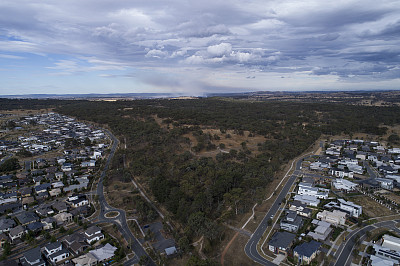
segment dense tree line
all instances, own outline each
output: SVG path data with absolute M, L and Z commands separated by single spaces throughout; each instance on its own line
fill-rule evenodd
M 359 132 L 382 134 L 386 132 L 385 126 L 400 123 L 399 108 L 391 107 L 381 108 L 331 104 L 278 102 L 255 102 L 229 101 L 217 99 L 197 99 L 195 100 L 153 100 L 74 103 L 58 109 L 62 113 L 108 125 L 114 133 L 122 139 L 126 139 L 128 150 L 119 152 L 115 158 L 122 168 L 122 155 L 130 162 L 129 169 L 134 175 L 143 176 L 157 201 L 165 206 L 183 226 L 186 238 L 190 239 L 196 236 L 204 235 L 212 244 L 221 239 L 223 231 L 219 222 L 227 221 L 238 213 L 246 212 L 254 202 L 262 200 L 264 196 L 264 191 L 282 165 L 303 152 L 322 134 L 333 134 Z M 233 150 L 229 153 L 220 153 L 215 160 L 211 158 L 196 158 L 187 148 L 190 141 L 183 135 L 191 132 L 197 139 L 197 145 L 192 148 L 193 152 L 216 149 L 211 142 L 215 137 L 202 132 L 200 126 L 220 129 L 221 134 L 230 129 L 241 135 L 246 129 L 253 135 L 263 135 L 268 140 L 258 145 L 260 153 L 256 156 L 249 155 L 244 142 L 241 150 Z M 153 118 L 154 114 L 162 119 L 167 128 L 160 127 Z
M 5 161 L 1 163 L 0 168 L 0 173 L 7 172 L 9 172 L 20 169 L 21 167 L 17 158 L 13 157 L 13 158 L 6 159 Z

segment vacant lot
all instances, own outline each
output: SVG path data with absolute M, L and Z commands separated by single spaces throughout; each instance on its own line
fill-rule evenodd
M 129 212 L 132 208 L 132 204 L 128 203 L 133 201 L 131 200 L 136 193 L 135 191 L 136 191 L 133 184 L 131 183 L 125 183 L 117 181 L 112 181 L 110 185 L 106 187 L 107 195 L 107 200 L 110 205 L 115 207 L 124 209 L 124 210 Z
M 224 258 L 224 265 L 254 265 L 254 262 L 246 255 L 244 251 L 244 247 L 246 244 L 249 238 L 240 234 L 239 234 L 235 240 L 229 248 Z M 231 239 L 231 236 L 226 239 Z
M 392 211 L 383 206 L 375 201 L 369 197 L 362 195 L 364 196 L 355 197 L 351 198 L 351 201 L 363 207 L 363 213 L 364 213 L 370 217 L 376 217 L 390 215 L 394 214 L 396 213 Z
M 267 140 L 264 136 L 258 135 L 252 136 L 249 131 L 244 131 L 243 134 L 239 134 L 233 130 L 227 130 L 224 134 L 218 129 L 202 128 L 203 134 L 209 134 L 213 137 L 211 141 L 216 147 L 220 147 L 221 143 L 226 147 L 222 148 L 218 148 L 214 150 L 209 151 L 203 150 L 195 154 L 202 157 L 215 157 L 217 153 L 224 152 L 228 153 L 232 149 L 239 151 L 243 149 L 243 143 L 245 143 L 246 148 L 251 151 L 252 156 L 259 154 L 258 147 L 258 143 L 263 143 Z M 197 146 L 198 142 L 195 136 L 191 133 L 183 135 L 188 138 L 189 138 L 191 143 L 191 147 Z

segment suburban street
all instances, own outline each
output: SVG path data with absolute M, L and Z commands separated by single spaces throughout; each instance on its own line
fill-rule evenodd
M 286 183 L 273 204 L 253 234 L 250 238 L 245 247 L 245 251 L 246 255 L 254 261 L 260 264 L 265 265 L 277 265 L 269 261 L 259 254 L 257 248 L 257 244 L 260 240 L 268 226 L 268 220 L 275 216 L 279 209 L 280 205 L 282 201 L 286 196 L 290 188 L 294 183 L 296 179 L 301 172 L 300 169 L 302 161 L 305 157 L 302 157 L 296 161 L 295 170 Z
M 12 157 L 12 154 L 8 154 L 7 156 L 0 160 L 0 165 L 1 165 L 8 159 Z
M 349 261 L 348 261 L 350 257 L 355 243 L 355 239 L 358 234 L 361 240 L 362 235 L 363 237 L 367 231 L 370 231 L 376 228 L 381 228 L 385 227 L 392 230 L 393 226 L 394 228 L 396 223 L 400 222 L 400 220 L 394 220 L 390 221 L 386 221 L 375 223 L 376 224 L 366 226 L 360 229 L 355 230 L 350 233 L 347 238 L 347 240 L 343 246 L 343 243 L 335 254 L 339 254 L 334 265 L 337 266 L 346 266 L 351 264 L 351 260 Z
M 124 265 L 131 265 L 139 262 L 140 257 L 145 256 L 149 258 L 149 265 L 156 265 L 152 260 L 147 254 L 144 249 L 139 242 L 134 236 L 130 230 L 127 223 L 125 211 L 112 207 L 108 204 L 104 196 L 103 185 L 103 180 L 112 158 L 118 145 L 118 141 L 112 133 L 107 130 L 103 130 L 110 136 L 113 142 L 113 146 L 112 147 L 103 171 L 100 177 L 97 188 L 97 193 L 99 201 L 100 207 L 100 213 L 98 218 L 99 222 L 97 223 L 111 223 L 115 224 L 120 232 L 130 245 L 131 250 L 137 255 L 134 258 L 124 263 Z M 105 215 L 110 212 L 117 212 L 120 214 L 114 218 L 107 218 Z

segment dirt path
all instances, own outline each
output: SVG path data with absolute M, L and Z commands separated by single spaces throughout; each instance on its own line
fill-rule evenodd
M 239 234 L 239 232 L 236 232 L 232 239 L 229 242 L 222 253 L 221 258 L 221 265 L 223 266 L 224 264 L 224 258 L 229 248 L 234 241 L 237 237 Z

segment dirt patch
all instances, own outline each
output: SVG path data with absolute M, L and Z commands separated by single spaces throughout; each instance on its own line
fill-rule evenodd
M 370 217 L 377 217 L 391 215 L 395 214 L 396 213 L 392 211 L 383 206 L 367 196 L 357 196 L 359 197 L 355 197 L 351 198 L 351 201 L 363 207 L 363 213 L 364 213 Z
M 111 180 L 110 184 L 106 187 L 107 195 L 107 200 L 110 205 L 118 208 L 122 208 L 126 211 L 130 211 L 128 202 L 129 203 L 131 197 L 132 199 L 135 194 L 136 189 L 132 183 L 124 183 L 119 181 L 115 181 Z
M 244 251 L 244 247 L 248 241 L 248 237 L 239 234 L 233 242 L 227 251 L 224 258 L 224 265 L 254 265 L 255 263 L 246 255 Z M 235 233 L 234 231 L 230 231 L 230 236 L 226 238 L 230 239 L 226 242 L 225 242 L 222 248 L 224 248 L 228 241 L 232 238 Z
M 203 134 L 210 134 L 212 138 L 211 139 L 211 143 L 215 145 L 217 148 L 213 150 L 203 150 L 194 154 L 200 157 L 211 157 L 215 158 L 216 155 L 220 153 L 229 153 L 233 149 L 239 151 L 243 150 L 244 147 L 251 152 L 250 156 L 254 156 L 260 153 L 258 150 L 258 144 L 266 141 L 266 137 L 259 135 L 254 135 L 248 131 L 243 131 L 243 134 L 239 134 L 239 132 L 232 130 L 227 130 L 224 134 L 218 129 L 202 128 Z M 191 143 L 191 147 L 197 146 L 198 142 L 196 138 L 191 132 L 182 136 L 189 138 Z

